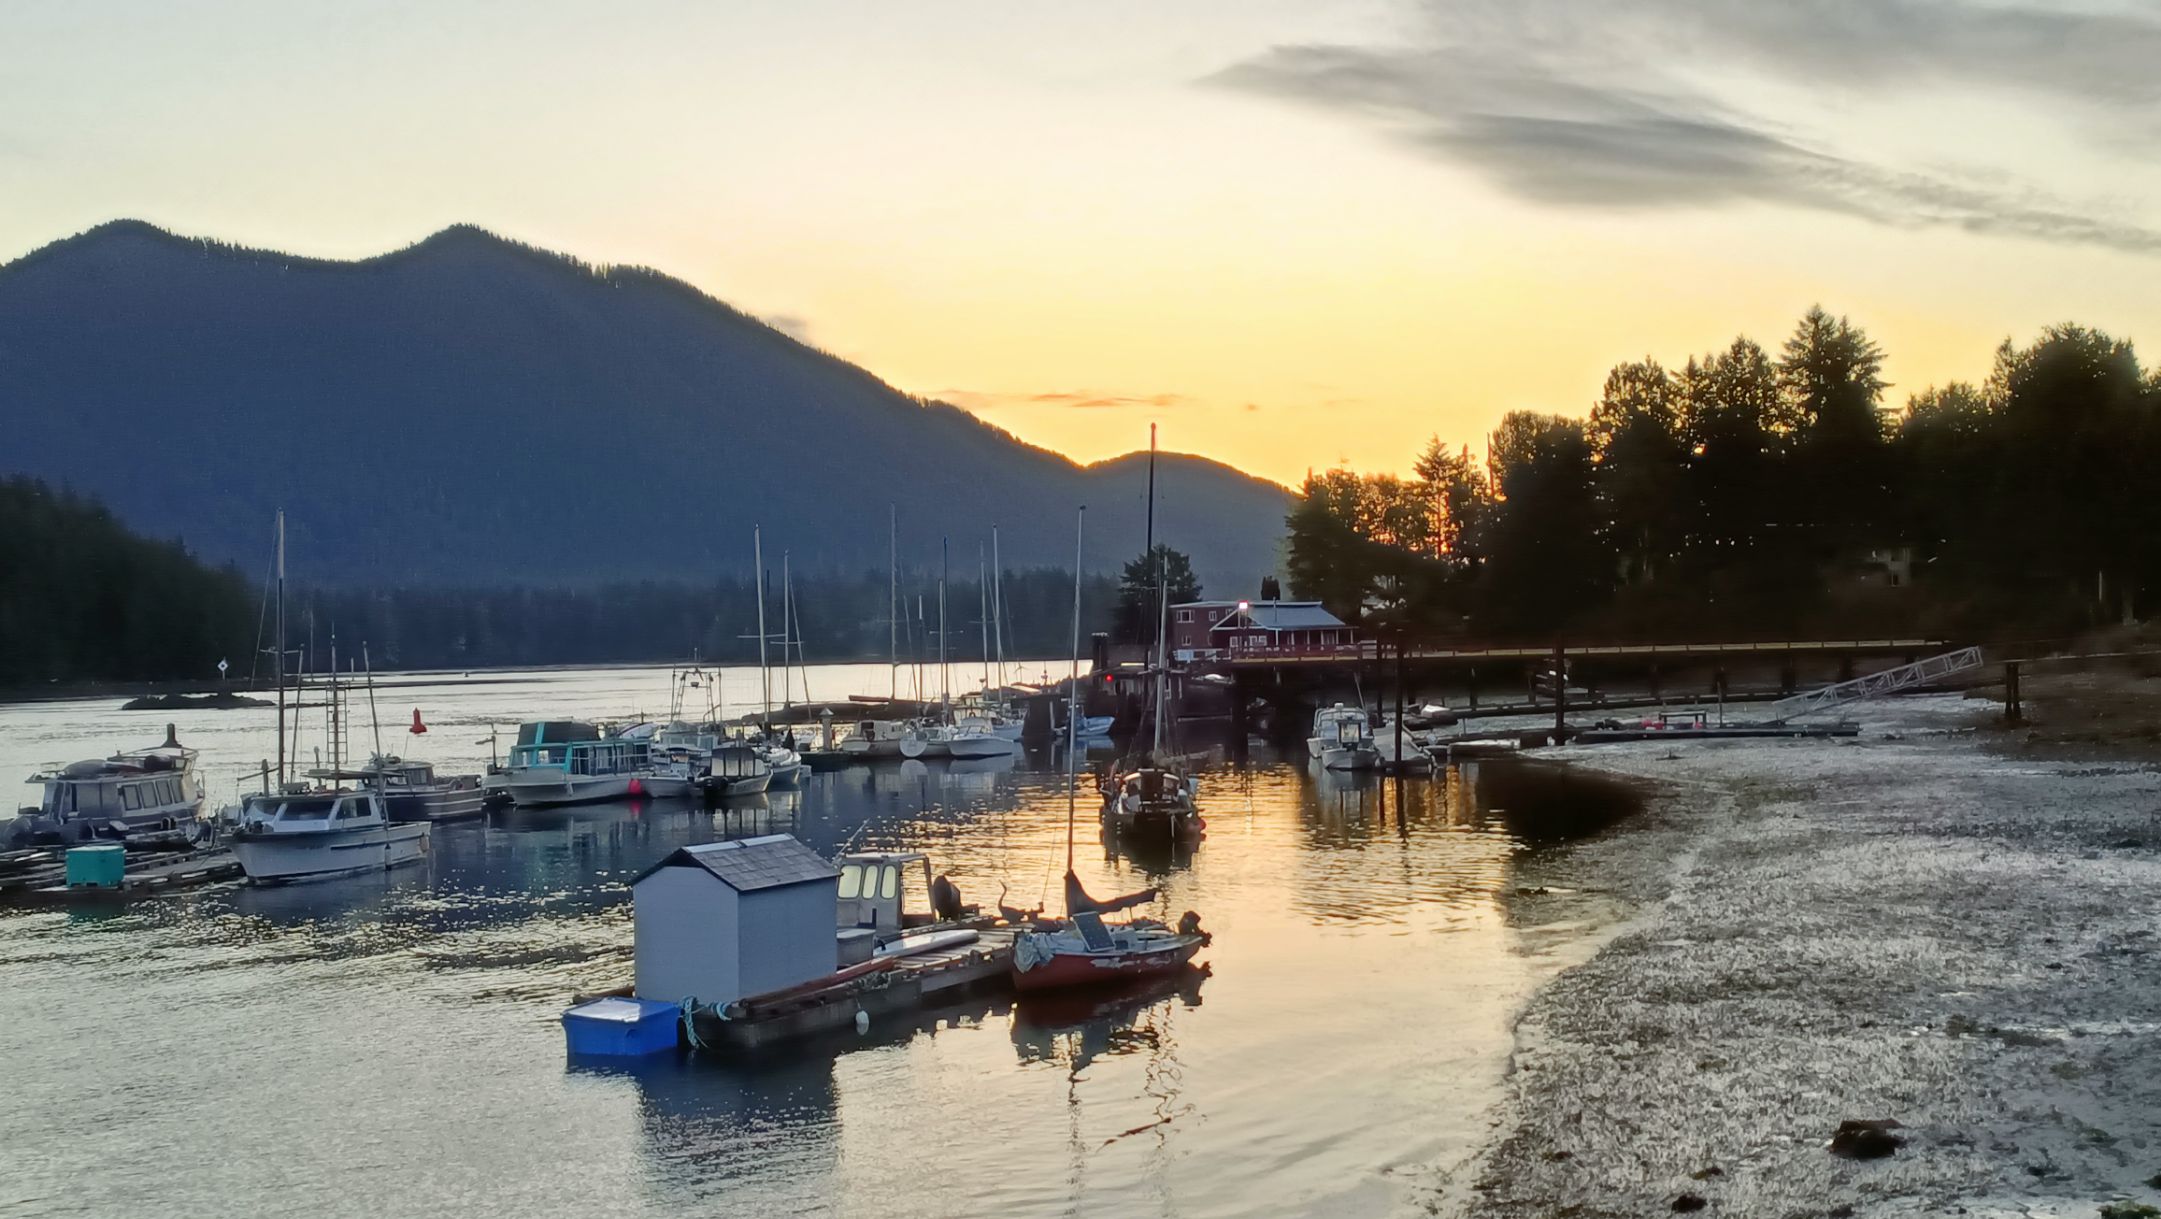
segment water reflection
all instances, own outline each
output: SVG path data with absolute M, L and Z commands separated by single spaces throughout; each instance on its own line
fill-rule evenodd
M 670 1204 L 724 1198 L 738 1205 L 782 1180 L 796 1190 L 833 1177 L 840 1158 L 838 1090 L 831 1056 L 784 1059 L 762 1070 L 725 1069 L 693 1057 L 664 1056 L 625 1068 L 574 1066 L 572 1072 L 627 1076 L 636 1084 L 638 1119 L 653 1196 Z

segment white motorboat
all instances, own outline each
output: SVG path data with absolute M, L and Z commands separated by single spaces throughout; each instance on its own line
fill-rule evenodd
M 807 768 L 800 755 L 792 748 L 780 742 L 765 741 L 754 743 L 753 748 L 766 763 L 771 773 L 769 788 L 773 790 L 790 790 L 799 786 L 801 779 Z
M 910 727 L 905 721 L 889 720 L 864 720 L 859 723 L 854 732 L 839 742 L 839 749 L 844 753 L 861 760 L 881 760 L 902 758 L 901 742 Z
M 510 750 L 505 786 L 518 807 L 542 807 L 621 799 L 646 792 L 650 765 L 650 736 L 608 734 L 593 724 L 571 721 L 538 721 L 521 724 L 517 742 Z
M 918 722 L 911 725 L 899 742 L 899 752 L 902 758 L 932 760 L 952 756 L 949 747 L 954 731 L 949 725 L 926 722 Z
M 1375 746 L 1369 718 L 1364 709 L 1338 702 L 1316 712 L 1308 745 L 1310 755 L 1327 770 L 1352 771 L 1372 769 L 1379 764 L 1380 755 Z
M 773 775 L 771 767 L 757 749 L 747 742 L 730 740 L 721 742 L 712 752 L 709 771 L 700 784 L 709 798 L 724 799 L 763 794 L 769 789 Z
M 427 853 L 431 827 L 428 822 L 391 822 L 381 793 L 363 790 L 305 788 L 247 796 L 229 842 L 249 881 L 261 884 L 323 878 L 382 870 L 419 860 Z
M 948 736 L 946 745 L 949 756 L 956 759 L 971 760 L 1013 756 L 1019 752 L 1019 724 L 1011 724 L 1012 734 L 1007 736 L 1003 730 L 1006 726 L 986 716 L 969 716 L 961 719 Z
M 199 842 L 207 833 L 204 787 L 195 772 L 196 751 L 178 744 L 174 726 L 168 723 L 166 741 L 157 747 L 42 769 L 27 781 L 43 787 L 40 805 L 23 809 L 1 837 L 21 845 L 37 842 L 77 843 L 99 838 L 140 842 L 169 841 Z

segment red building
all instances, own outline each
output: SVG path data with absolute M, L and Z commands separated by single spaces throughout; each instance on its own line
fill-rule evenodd
M 1185 661 L 1220 659 L 1250 651 L 1332 651 L 1355 646 L 1354 630 L 1322 607 L 1318 601 L 1196 601 L 1171 606 L 1169 645 L 1174 658 Z

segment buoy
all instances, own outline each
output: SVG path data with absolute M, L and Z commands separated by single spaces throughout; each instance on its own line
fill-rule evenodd
M 855 1027 L 859 1035 L 868 1033 L 870 1021 L 867 1011 L 859 1008 L 855 1015 Z
M 631 796 L 642 796 L 644 793 L 644 787 L 641 778 L 634 777 L 630 779 L 628 786 L 628 794 Z
M 412 724 L 409 730 L 410 734 L 416 735 L 425 734 L 428 730 L 422 719 L 420 710 L 416 707 L 413 712 Z

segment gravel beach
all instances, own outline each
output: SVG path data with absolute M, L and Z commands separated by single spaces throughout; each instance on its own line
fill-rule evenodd
M 2111 1203 L 2161 1203 L 2161 1024 L 2161 941 L 2152 909 L 2161 885 L 2161 772 L 2123 748 L 2056 749 L 2047 733 L 1995 729 L 1996 703 L 1939 694 L 1862 707 L 1858 740 L 1667 742 L 1542 750 L 1555 763 L 1642 781 L 1653 796 L 1644 812 L 1601 836 L 1524 858 L 1510 914 L 1531 944 L 1548 928 L 1604 919 L 1608 926 L 1525 1007 L 1492 1145 L 1459 1172 L 1436 1211 L 1483 1216 L 1640 1216 L 1692 1211 L 1751 1216 L 2094 1216 Z M 1826 1146 L 1843 1121 L 1895 1119 L 1896 1152 L 1877 1159 L 1844 1158 Z

